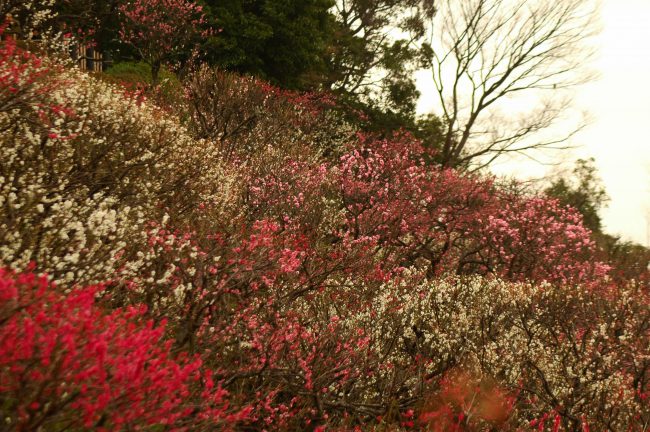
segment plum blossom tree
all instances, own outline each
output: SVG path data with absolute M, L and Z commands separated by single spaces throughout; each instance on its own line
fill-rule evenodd
M 160 68 L 166 62 L 175 59 L 201 37 L 209 33 L 208 29 L 202 29 L 206 22 L 202 11 L 202 7 L 191 0 L 130 0 L 125 2 L 118 7 L 121 17 L 121 23 L 120 36 L 122 41 L 132 46 L 139 54 L 142 59 L 151 66 L 152 80 L 153 87 L 158 84 Z
M 587 284 L 591 281 L 596 281 L 608 274 L 609 266 L 592 258 L 596 252 L 596 245 L 589 230 L 583 224 L 581 214 L 573 208 L 561 205 L 557 200 L 539 197 L 503 197 L 496 211 L 488 215 L 479 215 L 480 223 L 476 238 L 477 242 L 476 250 L 468 250 L 461 262 L 461 268 L 482 267 L 490 272 L 511 280 L 532 280 L 559 283 L 580 283 Z

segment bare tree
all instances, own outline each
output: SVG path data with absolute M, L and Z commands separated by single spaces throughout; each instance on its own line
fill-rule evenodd
M 562 122 L 570 104 L 569 90 L 591 78 L 584 67 L 593 51 L 589 46 L 589 40 L 596 30 L 594 0 L 441 0 L 436 3 L 438 11 L 432 22 L 431 42 L 422 46 L 423 57 L 431 71 L 445 129 L 438 159 L 444 166 L 477 168 L 487 165 L 502 154 L 546 148 L 565 148 L 569 139 L 580 128 L 573 126 L 561 136 L 550 137 L 543 132 Z M 520 109 L 521 104 L 532 108 L 522 113 Z M 504 108 L 516 114 L 503 115 Z M 514 107 L 516 99 L 520 106 Z

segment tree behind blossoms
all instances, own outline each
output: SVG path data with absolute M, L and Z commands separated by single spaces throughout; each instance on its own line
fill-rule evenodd
M 158 83 L 161 66 L 165 63 L 174 60 L 188 49 L 200 38 L 208 35 L 210 30 L 202 30 L 206 23 L 201 6 L 190 0 L 136 0 L 122 3 L 118 8 L 121 16 L 120 31 L 120 37 L 123 42 L 132 46 L 144 61 L 151 66 L 152 84 L 154 88 Z

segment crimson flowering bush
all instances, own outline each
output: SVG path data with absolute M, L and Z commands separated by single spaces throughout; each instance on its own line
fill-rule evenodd
M 213 382 L 210 371 L 201 370 L 201 359 L 171 353 L 171 343 L 163 341 L 164 324 L 154 327 L 152 321 L 144 319 L 145 309 L 132 307 L 104 312 L 95 300 L 99 287 L 86 287 L 64 296 L 48 283 L 46 277 L 38 277 L 31 273 L 16 274 L 0 268 L 0 399 L 3 409 L 3 427 L 15 430 L 62 430 L 81 427 L 94 430 L 108 430 L 141 428 L 153 425 L 167 425 L 177 430 L 186 429 L 191 425 L 199 426 L 204 422 L 229 426 L 246 419 L 248 410 L 229 410 L 226 391 Z

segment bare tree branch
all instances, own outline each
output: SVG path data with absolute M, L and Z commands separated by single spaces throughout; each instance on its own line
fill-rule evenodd
M 546 148 L 565 148 L 567 140 L 575 135 L 579 126 L 559 138 L 534 139 L 535 136 L 557 125 L 570 105 L 566 103 L 566 92 L 591 78 L 584 66 L 593 52 L 589 47 L 589 38 L 595 34 L 595 11 L 589 7 L 591 0 L 442 0 L 437 3 L 438 13 L 433 19 L 430 43 L 423 50 L 431 72 L 445 130 L 439 156 L 442 165 L 455 167 L 486 166 L 502 154 Z M 520 118 L 503 119 L 493 116 L 497 109 L 512 102 L 516 97 L 542 101 L 537 108 L 529 102 L 533 109 Z M 551 99 L 542 97 L 544 92 L 553 92 Z

